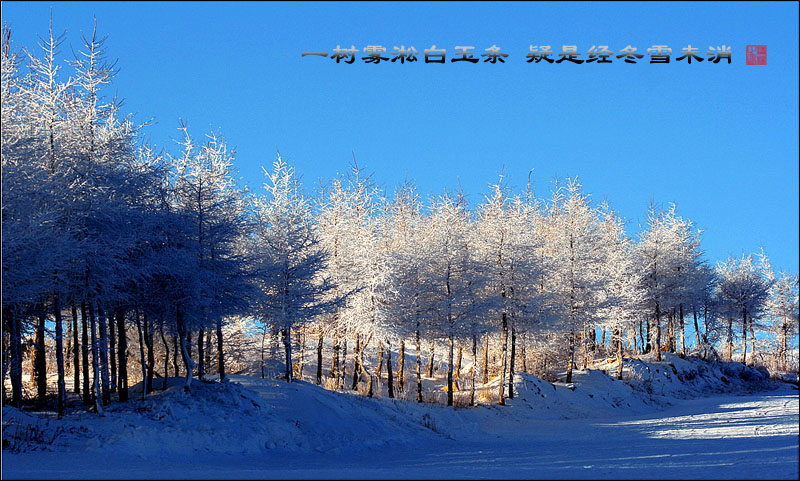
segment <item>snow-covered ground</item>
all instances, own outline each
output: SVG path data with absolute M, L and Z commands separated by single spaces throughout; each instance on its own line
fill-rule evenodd
M 182 393 L 180 380 L 172 379 L 168 390 L 141 401 L 112 405 L 104 419 L 87 412 L 74 412 L 61 421 L 6 408 L 3 413 L 4 436 L 26 450 L 3 449 L 3 478 L 551 478 L 700 478 L 798 479 L 798 390 L 790 384 L 766 384 L 756 371 L 733 364 L 713 364 L 667 356 L 660 364 L 648 359 L 626 361 L 626 381 L 618 381 L 605 374 L 602 361 L 592 370 L 576 372 L 574 384 L 551 383 L 523 373 L 515 378 L 516 396 L 505 406 L 490 405 L 462 409 L 383 398 L 370 399 L 350 393 L 328 391 L 304 382 L 288 383 L 247 376 L 231 376 L 231 383 L 194 383 L 191 397 Z M 50 444 L 44 449 L 32 449 L 38 441 Z

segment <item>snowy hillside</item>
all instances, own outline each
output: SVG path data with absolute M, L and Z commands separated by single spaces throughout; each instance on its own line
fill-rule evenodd
M 697 401 L 686 400 L 715 393 L 735 392 L 734 400 L 747 393 L 782 398 L 789 420 L 775 417 L 768 432 L 797 445 L 797 386 L 769 381 L 758 370 L 733 363 L 715 364 L 668 355 L 659 364 L 642 359 L 626 359 L 624 382 L 605 374 L 603 361 L 590 370 L 576 371 L 573 384 L 551 383 L 525 373 L 515 376 L 515 398 L 507 400 L 507 406 L 490 405 L 455 409 L 439 405 L 384 398 L 367 398 L 353 393 L 329 391 L 302 381 L 291 383 L 248 376 L 231 376 L 230 383 L 195 382 L 191 396 L 183 392 L 181 379 L 171 378 L 167 391 L 155 393 L 142 402 L 134 387 L 134 401 L 111 404 L 104 418 L 88 412 L 73 412 L 59 422 L 50 415 L 23 412 L 6 406 L 3 411 L 4 477 L 24 477 L 37 472 L 28 460 L 90 459 L 115 453 L 148 462 L 221 456 L 276 460 L 284 456 L 363 457 L 394 450 L 413 451 L 420 446 L 440 446 L 444 443 L 491 443 L 498 439 L 515 439 L 541 431 L 538 441 L 545 444 L 559 438 L 554 426 L 583 430 L 602 422 L 635 423 L 643 414 L 650 418 Z M 85 472 L 71 472 L 65 464 L 58 477 L 85 476 Z

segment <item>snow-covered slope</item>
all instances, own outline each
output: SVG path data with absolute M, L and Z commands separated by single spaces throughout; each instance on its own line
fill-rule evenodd
M 615 363 L 603 361 L 595 363 L 594 369 L 575 371 L 573 384 L 551 383 L 525 373 L 515 375 L 515 396 L 503 406 L 491 404 L 473 408 L 454 409 L 439 405 L 384 398 L 368 398 L 348 392 L 329 391 L 305 382 L 288 383 L 248 376 L 230 376 L 230 383 L 195 382 L 191 394 L 183 393 L 181 379 L 171 378 L 166 392 L 157 391 L 143 400 L 137 398 L 142 385 L 134 386 L 132 402 L 111 404 L 104 418 L 82 410 L 74 411 L 58 422 L 49 414 L 23 412 L 6 406 L 3 411 L 3 445 L 16 450 L 34 449 L 103 451 L 109 449 L 136 453 L 144 457 L 167 452 L 202 451 L 229 454 L 255 454 L 273 450 L 338 453 L 364 449 L 412 444 L 431 437 L 466 439 L 484 432 L 502 433 L 529 422 L 552 419 L 583 419 L 619 417 L 659 410 L 682 399 L 723 392 L 746 392 L 777 387 L 761 371 L 735 363 L 712 363 L 665 354 L 659 363 L 648 357 L 624 360 L 624 381 L 615 380 Z M 493 391 L 499 388 L 499 379 L 493 379 L 486 388 Z

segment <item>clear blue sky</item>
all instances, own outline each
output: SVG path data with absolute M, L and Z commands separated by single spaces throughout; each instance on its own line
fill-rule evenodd
M 372 3 L 54 2 L 52 11 L 57 32 L 67 31 L 61 57 L 70 58 L 70 45 L 78 50 L 81 32 L 89 33 L 96 15 L 100 34 L 107 35 L 108 57 L 119 60 L 115 89 L 139 121 L 156 118 L 148 131 L 153 143 L 173 149 L 178 117 L 186 120 L 198 140 L 214 125 L 236 149 L 239 174 L 252 189 L 262 188 L 262 165 L 270 166 L 277 149 L 296 166 L 309 190 L 347 168 L 354 152 L 359 163 L 375 173 L 374 179 L 388 191 L 408 176 L 425 195 L 462 186 L 475 205 L 503 168 L 513 185 L 522 190 L 531 167 L 537 195 L 548 196 L 553 177 L 577 176 L 595 200 L 605 199 L 638 230 L 651 199 L 664 205 L 675 201 L 680 212 L 704 229 L 703 245 L 711 262 L 765 247 L 776 269 L 798 272 L 798 2 L 630 3 Z M 563 45 L 577 45 L 581 60 L 592 45 L 607 45 L 615 54 L 630 44 L 646 56 L 633 66 L 613 57 L 613 64 L 525 63 L 530 45 L 551 45 L 557 59 Z M 48 30 L 49 2 L 2 2 L 2 21 L 11 25 L 16 46 L 31 45 Z M 304 51 L 332 51 L 338 45 L 360 49 L 370 45 L 415 47 L 420 53 L 418 63 L 367 63 L 337 64 L 329 58 L 300 55 Z M 476 55 L 495 44 L 509 55 L 504 64 L 449 62 L 457 45 L 474 46 Z M 705 58 L 708 46 L 731 46 L 733 64 L 675 62 L 689 43 Z M 745 66 L 745 45 L 767 45 L 767 66 Z M 648 47 L 660 44 L 674 49 L 670 64 L 649 64 Z M 447 50 L 448 64 L 425 64 L 422 51 L 434 45 Z

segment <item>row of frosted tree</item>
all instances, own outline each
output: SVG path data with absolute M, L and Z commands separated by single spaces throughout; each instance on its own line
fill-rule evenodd
M 460 375 L 463 349 L 471 360 L 468 404 L 475 404 L 475 386 L 488 381 L 490 350 L 499 379 L 498 401 L 514 395 L 513 380 L 520 354 L 525 371 L 526 349 L 561 367 L 570 383 L 574 367 L 589 365 L 595 353 L 615 354 L 621 378 L 623 353 L 695 352 L 732 359 L 737 348 L 742 362 L 753 362 L 757 331 L 770 331 L 776 340 L 775 357 L 785 365 L 797 327 L 797 276 L 774 274 L 765 255 L 746 255 L 710 266 L 700 247 L 700 231 L 671 208 L 652 207 L 636 238 L 628 237 L 624 221 L 605 203 L 594 205 L 575 179 L 555 184 L 547 198 L 536 197 L 530 185 L 516 194 L 502 177 L 474 207 L 462 192 L 448 192 L 423 200 L 410 182 L 388 194 L 380 191 L 354 160 L 350 172 L 323 185 L 315 195 L 308 197 L 294 170 L 279 157 L 265 173 L 264 191 L 253 195 L 234 177 L 233 154 L 220 134 L 212 133 L 201 142 L 194 141 L 183 123 L 175 152 L 157 151 L 143 141 L 142 127 L 120 113 L 120 102 L 104 95 L 116 69 L 104 58 L 103 39 L 88 36 L 69 67 L 73 74 L 63 80 L 57 55 L 62 39 L 50 32 L 38 52 L 15 52 L 5 27 L 2 48 L 2 234 L 3 397 L 9 380 L 11 404 L 23 403 L 23 356 L 30 352 L 37 399 L 47 399 L 48 371 L 55 372 L 57 412 L 64 413 L 67 387 L 100 414 L 112 399 L 127 401 L 129 377 L 143 380 L 142 396 L 152 391 L 156 373 L 165 378 L 181 364 L 188 393 L 194 376 L 204 378 L 212 372 L 225 380 L 226 358 L 244 338 L 225 334 L 228 325 L 245 318 L 278 331 L 283 342 L 286 381 L 294 379 L 292 334 L 300 328 L 316 340 L 316 383 L 339 389 L 363 387 L 372 396 L 375 380 L 386 377 L 388 393 L 416 391 L 416 400 L 423 401 L 423 348 L 428 344 L 430 378 L 434 346 L 445 346 L 447 403 L 454 404 L 454 378 Z M 47 338 L 53 338 L 56 369 L 47 369 Z M 406 354 L 412 352 L 415 366 L 406 373 Z M 351 382 L 345 382 L 347 359 L 351 359 Z M 365 358 L 378 349 L 379 363 Z M 323 377 L 323 358 L 331 360 Z

